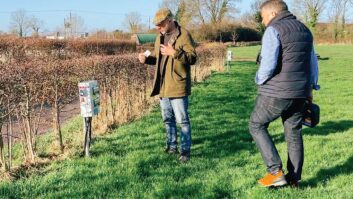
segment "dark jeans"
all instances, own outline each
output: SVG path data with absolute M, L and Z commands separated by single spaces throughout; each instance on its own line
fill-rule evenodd
M 177 134 L 176 121 L 180 126 L 180 130 L 181 154 L 189 155 L 191 146 L 191 130 L 189 118 L 188 113 L 188 97 L 184 97 L 180 98 L 161 98 L 160 103 L 163 121 L 165 125 L 166 131 L 166 144 L 168 148 L 172 148 L 177 149 Z
M 274 173 L 282 169 L 282 162 L 277 150 L 267 130 L 270 123 L 281 116 L 284 127 L 285 138 L 287 143 L 288 157 L 287 165 L 288 175 L 291 179 L 297 181 L 301 179 L 302 168 L 304 159 L 304 154 L 303 141 L 301 132 L 302 128 L 302 113 L 304 106 L 305 99 L 286 99 L 274 98 L 261 95 L 258 95 L 255 107 L 251 116 L 249 126 L 250 132 L 260 151 L 263 159 L 267 167 L 267 172 Z

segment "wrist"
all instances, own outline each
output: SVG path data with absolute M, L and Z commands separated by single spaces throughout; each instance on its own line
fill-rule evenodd
M 173 57 L 174 57 L 175 51 L 173 48 L 172 51 L 171 49 L 169 55 Z
M 180 53 L 180 50 L 176 49 L 174 49 L 174 53 L 172 55 L 173 58 L 177 58 Z
M 313 84 L 312 87 L 313 90 L 320 90 L 320 85 L 317 85 Z

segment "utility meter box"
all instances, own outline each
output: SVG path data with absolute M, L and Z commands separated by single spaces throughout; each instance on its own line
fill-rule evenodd
M 227 51 L 227 61 L 232 61 L 232 51 Z
M 92 117 L 98 115 L 99 111 L 100 102 L 99 87 L 98 83 L 95 79 L 90 81 L 80 82 L 78 85 L 79 89 L 80 101 L 81 117 Z

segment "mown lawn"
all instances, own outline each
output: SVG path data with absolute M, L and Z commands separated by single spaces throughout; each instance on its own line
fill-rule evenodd
M 314 101 L 321 106 L 321 124 L 314 129 L 304 128 L 303 132 L 305 144 L 305 159 L 302 184 L 300 189 L 284 188 L 274 190 L 260 187 L 256 181 L 265 174 L 265 168 L 259 153 L 248 131 L 248 120 L 253 107 L 256 94 L 256 88 L 253 81 L 257 67 L 253 61 L 236 61 L 232 63 L 230 72 L 213 74 L 209 79 L 193 88 L 193 94 L 190 99 L 190 113 L 193 137 L 192 158 L 188 164 L 179 164 L 177 156 L 171 156 L 162 152 L 165 138 L 163 125 L 158 107 L 148 115 L 137 121 L 114 130 L 110 134 L 95 138 L 92 148 L 92 158 L 81 158 L 77 156 L 71 159 L 54 163 L 27 178 L 19 179 L 13 182 L 3 182 L 0 186 L 0 198 L 7 198 L 353 198 L 353 192 L 353 75 L 353 46 L 317 46 L 316 51 L 321 55 L 320 66 L 320 80 L 321 90 L 314 93 Z M 284 163 L 286 162 L 286 146 L 280 121 L 276 121 L 269 127 Z M 255 57 L 259 47 L 244 47 L 242 48 L 233 48 L 236 59 Z

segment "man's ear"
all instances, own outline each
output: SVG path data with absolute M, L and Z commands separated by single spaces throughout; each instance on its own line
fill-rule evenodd
M 272 17 L 274 17 L 278 14 L 277 13 L 276 11 L 272 11 L 271 14 Z

